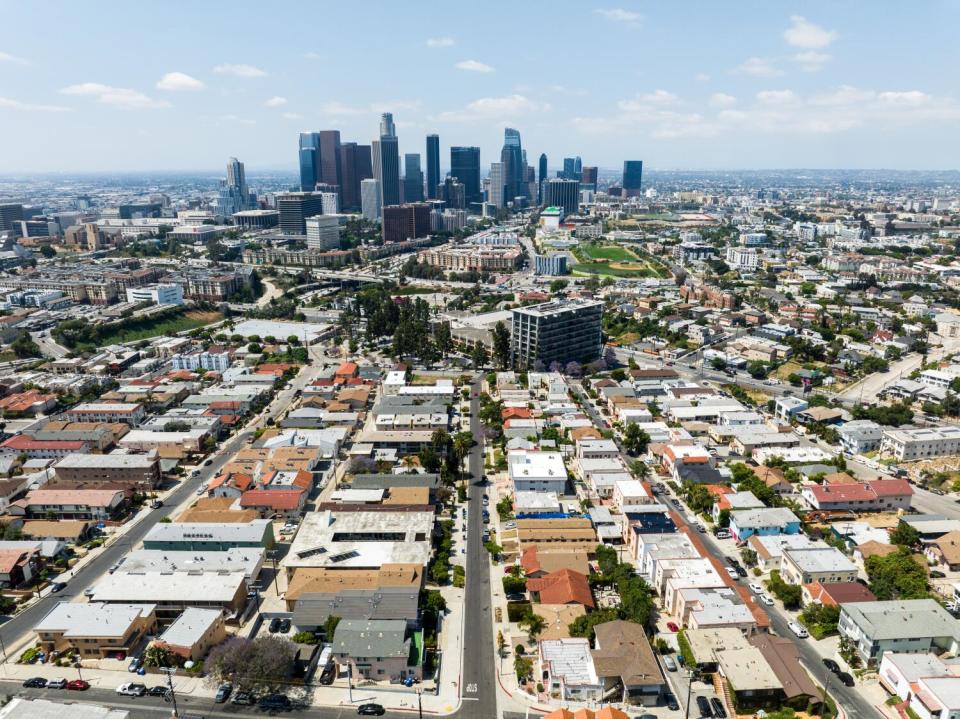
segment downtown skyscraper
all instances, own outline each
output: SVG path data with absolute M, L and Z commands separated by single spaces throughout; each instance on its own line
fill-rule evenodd
M 339 130 L 323 130 L 318 133 L 319 139 L 319 172 L 318 181 L 325 184 L 339 187 L 341 183 L 341 143 Z
M 465 199 L 468 207 L 473 203 L 482 203 L 483 197 L 480 169 L 480 148 L 473 146 L 455 146 L 450 148 L 451 167 L 450 176 L 455 177 L 464 185 Z
M 438 196 L 438 187 L 440 183 L 440 159 L 439 136 L 435 134 L 426 135 L 426 198 L 435 200 Z
M 255 206 L 255 198 L 251 198 L 246 182 L 244 164 L 232 156 L 227 163 L 226 178 L 220 182 L 216 206 L 218 213 L 225 217 L 244 210 L 251 209 Z
M 539 159 L 538 166 L 538 174 L 537 178 L 538 184 L 538 205 L 544 205 L 544 191 L 543 189 L 547 176 L 548 159 L 545 153 L 542 153 Z
M 320 135 L 316 132 L 299 133 L 299 157 L 300 191 L 313 191 L 320 175 L 319 163 Z
M 622 185 L 624 197 L 633 197 L 640 196 L 641 192 L 643 162 L 638 160 L 625 160 L 623 166 L 623 176 Z
M 504 143 L 501 153 L 501 157 L 504 203 L 510 202 L 516 197 L 525 195 L 525 164 L 523 160 L 523 153 L 519 131 L 512 128 L 504 128 Z
M 406 203 L 413 202 L 422 202 L 424 199 L 424 179 L 422 169 L 421 171 L 420 156 L 418 153 L 405 153 L 404 161 L 403 201 Z
M 380 138 L 372 143 L 373 176 L 378 180 L 381 194 L 381 207 L 400 204 L 401 200 L 399 149 L 392 113 L 383 113 L 380 124 Z

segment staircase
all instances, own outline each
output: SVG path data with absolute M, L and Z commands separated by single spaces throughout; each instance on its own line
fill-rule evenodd
M 722 678 L 718 671 L 712 674 L 713 680 L 713 684 L 717 695 L 722 697 L 722 700 L 727 710 L 729 718 L 738 716 L 733 709 L 734 705 L 732 694 L 729 683 Z

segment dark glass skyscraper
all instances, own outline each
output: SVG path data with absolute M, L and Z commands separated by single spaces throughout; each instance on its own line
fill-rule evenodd
M 576 179 L 575 164 L 575 158 L 567 157 L 563 161 L 562 177 L 566 179 Z
M 440 182 L 439 138 L 439 137 L 435 134 L 426 135 L 426 163 L 427 199 L 436 199 L 438 195 L 438 186 Z
M 643 165 L 642 161 L 629 161 L 624 161 L 623 170 L 623 180 L 622 185 L 624 197 L 632 197 L 641 195 L 642 173 Z
M 544 201 L 543 196 L 543 185 L 547 178 L 547 169 L 548 159 L 545 153 L 542 153 L 539 159 L 538 178 L 537 176 L 539 192 L 538 203 L 542 206 Z
M 582 188 L 585 189 L 596 190 L 598 174 L 598 168 L 594 166 L 584 166 L 582 168 L 581 179 L 580 177 Z
M 548 179 L 544 184 L 544 204 L 548 206 L 562 207 L 565 215 L 576 214 L 579 208 L 579 182 L 573 179 L 559 178 Z
M 450 153 L 451 161 L 451 168 L 450 175 L 457 178 L 464 185 L 465 199 L 468 206 L 472 203 L 480 203 L 483 199 L 480 171 L 480 147 L 451 147 Z
M 511 202 L 515 197 L 525 195 L 524 178 L 525 174 L 520 134 L 518 130 L 511 128 L 504 128 L 504 143 L 501 153 L 501 160 L 505 202 Z
M 424 180 L 420 162 L 420 155 L 417 153 L 406 153 L 404 161 L 404 189 L 403 196 L 404 202 L 422 202 L 424 198 Z
M 340 151 L 341 143 L 339 130 L 325 130 L 318 133 L 319 139 L 319 182 L 337 186 L 341 185 L 341 160 Z
M 370 146 L 348 142 L 342 144 L 340 150 L 341 183 L 340 185 L 341 209 L 355 210 L 361 208 L 361 181 L 372 177 L 370 150 Z
M 301 191 L 312 191 L 319 178 L 319 154 L 320 142 L 319 133 L 311 132 L 309 133 L 301 133 L 299 137 L 299 155 L 300 185 Z

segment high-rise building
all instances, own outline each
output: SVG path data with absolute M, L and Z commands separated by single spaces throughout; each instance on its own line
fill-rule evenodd
M 635 197 L 641 195 L 642 173 L 643 165 L 642 161 L 636 160 L 632 161 L 628 160 L 623 163 L 623 170 L 622 195 L 625 197 Z
M 596 190 L 597 186 L 598 168 L 594 166 L 586 166 L 582 168 L 580 180 L 582 189 Z
M 307 218 L 305 222 L 306 226 L 307 244 L 308 249 L 315 250 L 326 250 L 339 249 L 340 227 L 339 217 L 326 214 Z
M 504 128 L 504 143 L 501 153 L 501 162 L 505 201 L 511 201 L 516 197 L 525 195 L 525 164 L 523 160 L 523 153 L 519 131 L 513 128 Z M 496 206 L 504 207 L 506 202 Z
M 465 194 L 465 187 L 457 178 L 449 176 L 437 187 L 439 199 L 443 200 L 447 208 L 458 209 L 465 209 L 466 205 Z
M 426 177 L 427 199 L 433 199 L 437 198 L 438 186 L 440 182 L 439 137 L 437 134 L 431 134 L 426 136 Z
M 538 188 L 539 192 L 538 197 L 538 204 L 544 205 L 543 186 L 547 178 L 547 171 L 548 159 L 545 153 L 542 153 L 539 159 L 538 168 Z
M 564 215 L 576 214 L 579 208 L 579 182 L 573 179 L 559 178 L 551 178 L 544 183 L 544 205 L 563 208 Z
M 506 207 L 506 198 L 508 195 L 508 187 L 506 184 L 504 163 L 491 163 L 489 177 L 489 193 L 486 201 L 498 209 L 502 209 Z
M 339 130 L 323 130 L 318 133 L 319 139 L 319 174 L 318 181 L 330 185 L 341 186 L 341 156 L 340 152 L 341 144 Z
M 372 178 L 368 178 L 361 181 L 361 199 L 362 215 L 364 219 L 374 222 L 379 222 L 381 219 L 381 212 L 382 208 L 381 199 L 381 194 L 378 180 Z
M 418 153 L 406 153 L 404 157 L 404 169 L 403 198 L 405 202 L 421 202 L 424 200 L 423 181 L 423 173 L 421 169 L 420 156 Z
M 575 158 L 569 157 L 563 159 L 562 177 L 565 179 L 576 179 L 575 164 Z
M 572 300 L 560 300 L 512 309 L 511 356 L 512 365 L 518 369 L 547 369 L 555 363 L 565 365 L 570 362 L 587 363 L 597 359 L 601 352 L 601 326 L 603 303 L 598 301 Z
M 19 203 L 5 203 L 0 205 L 0 231 L 19 231 L 19 223 L 24 220 L 23 205 Z
M 409 203 L 401 205 L 383 207 L 383 242 L 397 242 L 420 237 L 426 237 L 430 232 L 430 224 L 431 206 L 427 203 Z
M 400 182 L 398 140 L 395 136 L 384 136 L 372 142 L 373 177 L 378 180 L 381 194 L 381 207 L 400 204 Z
M 320 193 L 322 204 L 322 215 L 334 215 L 339 214 L 340 210 L 339 200 L 339 196 L 337 192 L 329 191 Z
M 396 132 L 394 123 L 392 113 L 384 113 L 381 115 L 380 128 L 380 137 L 396 137 Z
M 361 208 L 361 182 L 372 177 L 371 147 L 367 145 L 359 145 L 353 142 L 349 142 L 341 144 L 341 183 L 340 190 L 341 200 L 340 207 L 346 211 L 354 211 Z
M 582 180 L 582 160 L 580 156 L 576 156 L 574 160 L 574 179 Z
M 218 214 L 228 218 L 237 212 L 252 208 L 251 200 L 245 178 L 244 164 L 232 156 L 228 161 L 226 179 L 220 182 L 216 204 Z
M 312 191 L 320 176 L 319 161 L 320 140 L 319 133 L 313 132 L 300 133 L 299 140 L 299 152 L 300 186 L 301 191 Z
M 276 202 L 279 213 L 279 227 L 281 232 L 287 234 L 306 235 L 306 218 L 323 214 L 323 205 L 321 193 L 305 192 L 292 192 L 276 195 Z
M 457 178 L 464 186 L 466 200 L 468 208 L 472 203 L 482 203 L 483 197 L 480 170 L 480 148 L 473 146 L 459 147 L 450 147 L 451 165 L 450 176 Z

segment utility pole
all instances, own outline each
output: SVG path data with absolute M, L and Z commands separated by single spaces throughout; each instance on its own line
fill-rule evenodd
M 176 671 L 176 668 L 164 667 L 159 670 L 167 675 L 170 698 L 173 705 L 173 717 L 179 717 L 178 707 L 177 705 L 174 687 L 172 679 L 173 675 Z
M 423 719 L 422 706 L 422 690 L 419 688 L 417 688 L 416 692 L 418 699 L 418 711 L 419 719 Z
M 688 679 L 688 687 L 686 704 L 685 715 L 685 719 L 689 719 L 690 715 L 690 709 L 692 690 L 692 686 L 697 670 L 690 667 Z

